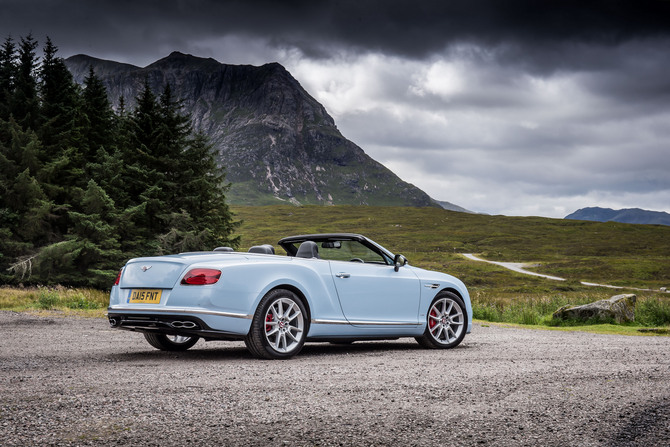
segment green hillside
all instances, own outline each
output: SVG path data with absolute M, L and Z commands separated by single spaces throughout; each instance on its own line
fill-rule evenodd
M 489 269 L 487 265 L 464 259 L 459 253 L 475 253 L 488 260 L 540 264 L 530 270 L 578 281 L 585 281 L 644 288 L 670 287 L 670 228 L 663 226 L 621 224 L 612 222 L 605 223 L 531 217 L 513 217 L 470 214 L 432 208 L 369 207 L 272 206 L 268 207 L 233 207 L 242 224 L 237 233 L 241 235 L 243 247 L 261 243 L 276 243 L 282 236 L 301 233 L 326 232 L 354 232 L 366 235 L 393 251 L 405 254 L 413 265 L 449 272 L 458 272 L 470 285 L 499 287 L 506 283 L 518 283 L 518 276 L 524 282 L 533 279 L 492 266 L 511 278 L 499 278 L 492 272 L 482 275 L 482 268 Z
M 294 234 L 329 232 L 352 232 L 364 234 L 394 252 L 406 255 L 411 264 L 452 274 L 462 279 L 469 288 L 477 319 L 535 324 L 545 322 L 554 310 L 565 304 L 581 304 L 623 293 L 637 293 L 639 315 L 649 311 L 654 315 L 640 324 L 661 325 L 670 323 L 670 294 L 583 286 L 580 281 L 656 290 L 670 286 L 670 227 L 661 226 L 590 222 L 534 217 L 514 217 L 468 214 L 433 208 L 366 207 L 347 206 L 270 206 L 266 207 L 232 207 L 242 223 L 238 230 L 242 248 L 264 243 L 276 244 L 281 237 Z M 466 259 L 460 253 L 473 253 L 488 260 L 537 264 L 529 270 L 564 278 L 568 281 L 555 281 L 516 273 L 498 266 Z

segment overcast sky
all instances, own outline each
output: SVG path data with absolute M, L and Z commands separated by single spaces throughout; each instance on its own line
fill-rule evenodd
M 232 64 L 281 63 L 332 115 L 342 133 L 405 180 L 417 185 L 435 199 L 449 201 L 474 211 L 494 214 L 563 217 L 581 207 L 640 208 L 670 212 L 670 0 L 465 0 L 405 1 L 383 0 L 304 1 L 126 0 L 0 0 L 0 32 L 17 40 L 30 32 L 42 43 L 48 34 L 64 58 L 78 53 L 145 66 L 175 50 Z

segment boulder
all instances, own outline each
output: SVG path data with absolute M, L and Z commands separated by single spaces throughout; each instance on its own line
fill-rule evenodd
M 636 294 L 624 294 L 611 297 L 611 298 L 579 306 L 566 305 L 558 309 L 552 316 L 557 319 L 584 321 L 597 321 L 606 322 L 614 320 L 618 323 L 633 322 L 635 317 Z

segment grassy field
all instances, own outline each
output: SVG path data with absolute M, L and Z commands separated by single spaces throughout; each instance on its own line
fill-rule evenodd
M 364 234 L 394 252 L 405 254 L 413 265 L 452 274 L 463 280 L 470 290 L 476 319 L 534 325 L 558 324 L 550 319 L 553 311 L 566 304 L 583 304 L 623 293 L 635 293 L 638 297 L 637 326 L 670 326 L 670 293 L 618 290 L 580 285 L 581 281 L 629 287 L 655 289 L 670 287 L 670 227 L 590 222 L 543 218 L 476 215 L 431 208 L 361 207 L 346 206 L 320 207 L 272 206 L 268 207 L 233 207 L 234 211 L 242 223 L 238 231 L 242 238 L 242 250 L 254 245 L 267 243 L 275 245 L 282 236 L 308 233 L 351 232 Z M 530 270 L 568 279 L 562 282 L 515 273 L 498 266 L 467 260 L 460 253 L 474 253 L 485 259 L 508 262 L 521 262 L 537 265 Z
M 104 316 L 109 300 L 109 291 L 103 291 L 91 289 L 77 289 L 57 286 L 51 288 L 41 287 L 19 288 L 2 286 L 0 290 L 0 310 L 43 312 L 57 311 L 66 315 Z
M 550 318 L 553 311 L 566 304 L 583 304 L 623 293 L 635 293 L 638 298 L 635 327 L 670 326 L 670 294 L 582 286 L 580 281 L 656 290 L 670 286 L 670 227 L 577 221 L 531 217 L 513 217 L 466 214 L 433 208 L 411 208 L 336 206 L 332 207 L 312 206 L 232 207 L 241 223 L 237 233 L 241 236 L 241 251 L 258 244 L 272 244 L 282 253 L 276 242 L 284 236 L 308 233 L 351 232 L 364 234 L 396 253 L 403 253 L 413 265 L 452 274 L 463 280 L 470 290 L 476 319 L 494 322 L 549 326 L 558 324 Z M 61 288 L 15 289 L 0 288 L 0 309 L 24 310 L 57 309 L 71 313 L 103 314 L 107 301 L 107 292 Z M 535 264 L 530 270 L 564 278 L 568 281 L 555 281 L 516 273 L 495 265 L 468 260 L 460 253 L 473 253 L 487 260 Z

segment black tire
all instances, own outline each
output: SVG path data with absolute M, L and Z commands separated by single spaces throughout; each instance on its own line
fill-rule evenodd
M 465 306 L 463 301 L 460 297 L 453 293 L 444 291 L 439 293 L 430 305 L 426 318 L 426 328 L 423 335 L 414 339 L 424 348 L 437 349 L 449 349 L 458 346 L 464 338 L 467 330 L 467 315 Z
M 196 344 L 199 338 L 200 337 L 169 336 L 164 334 L 154 333 L 144 333 L 145 338 L 150 345 L 160 350 L 167 351 L 183 351 L 187 350 Z
M 284 289 L 274 289 L 266 294 L 260 303 L 254 315 L 249 333 L 245 338 L 245 343 L 250 352 L 256 357 L 264 359 L 288 359 L 299 353 L 303 347 L 309 327 L 309 318 L 302 300 L 292 291 Z

